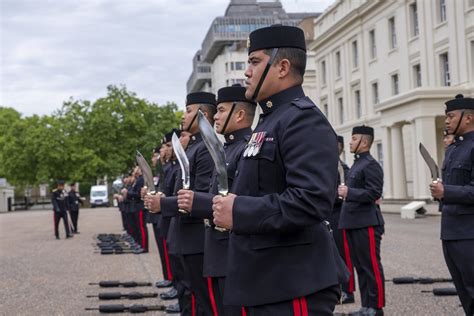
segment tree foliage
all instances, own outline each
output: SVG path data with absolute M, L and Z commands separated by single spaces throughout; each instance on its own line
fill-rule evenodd
M 51 115 L 23 117 L 13 109 L 0 106 L 0 177 L 6 177 L 13 185 L 31 185 L 50 182 L 58 178 L 75 181 L 93 182 L 95 179 L 104 177 L 113 178 L 127 171 L 135 163 L 135 150 L 140 150 L 145 157 L 149 157 L 153 149 L 160 141 L 164 133 L 178 126 L 180 114 L 174 102 L 159 106 L 139 97 L 122 86 L 109 86 L 105 97 L 92 101 L 71 99 L 63 104 L 62 108 Z

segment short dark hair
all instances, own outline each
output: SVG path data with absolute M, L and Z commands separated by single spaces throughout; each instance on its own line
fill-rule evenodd
M 306 53 L 304 50 L 297 48 L 288 48 L 279 48 L 274 62 L 277 63 L 284 59 L 289 59 L 291 66 L 290 72 L 298 79 L 302 80 L 305 73 L 306 65 L 306 59 L 307 61 Z M 265 49 L 264 52 L 267 55 L 271 57 L 272 49 Z
M 371 147 L 373 143 L 374 139 L 374 137 L 370 135 L 364 135 L 366 134 L 362 135 L 362 137 L 366 139 L 368 143 L 369 147 Z
M 214 115 L 216 114 L 217 110 L 215 105 L 209 104 L 199 104 L 199 106 L 200 110 L 207 113 L 208 114 L 208 118 L 212 123 L 214 120 Z
M 253 118 L 254 120 L 256 106 L 255 105 L 248 102 L 237 102 L 236 104 L 237 110 L 242 109 L 245 111 L 247 118 L 250 122 L 253 122 Z

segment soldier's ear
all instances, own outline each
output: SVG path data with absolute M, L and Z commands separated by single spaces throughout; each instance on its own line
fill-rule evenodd
M 291 64 L 289 60 L 287 59 L 283 59 L 281 60 L 280 60 L 277 66 L 279 71 L 279 79 L 282 79 L 286 77 L 290 74 Z

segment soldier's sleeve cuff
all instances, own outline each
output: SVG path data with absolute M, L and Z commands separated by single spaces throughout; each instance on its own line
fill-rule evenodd
M 212 204 L 212 200 L 214 196 L 213 194 L 209 193 L 198 192 L 194 192 L 193 205 L 192 204 L 191 216 L 198 218 L 205 218 L 212 219 L 213 217 Z
M 179 215 L 178 210 L 177 197 L 173 196 L 171 197 L 162 197 L 160 202 L 161 204 L 161 212 L 164 218 L 165 217 L 174 217 Z
M 237 196 L 234 201 L 233 210 L 233 226 L 232 230 L 236 233 L 247 234 L 258 233 L 260 224 L 262 220 L 260 217 L 258 210 L 259 201 L 262 197 Z
M 469 186 L 444 185 L 444 193 L 443 202 L 449 204 L 468 204 L 473 203 L 474 199 L 474 189 L 468 190 Z

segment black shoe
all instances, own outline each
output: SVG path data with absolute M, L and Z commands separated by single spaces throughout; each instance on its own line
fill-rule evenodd
M 367 310 L 360 315 L 364 316 L 383 316 L 384 314 L 383 309 L 377 309 L 369 307 L 369 308 L 365 309 Z
M 74 236 L 70 234 L 65 237 L 67 238 L 72 238 Z
M 155 283 L 155 286 L 158 288 L 166 288 L 172 286 L 172 282 L 168 280 L 161 280 L 163 281 L 159 281 Z
M 166 312 L 167 314 L 171 314 L 180 313 L 181 311 L 179 304 L 180 303 L 175 303 L 177 304 L 168 305 L 166 308 Z
M 76 231 L 75 230 L 74 234 L 80 234 L 80 232 Z
M 160 296 L 161 299 L 164 300 L 169 300 L 176 299 L 178 297 L 178 293 L 176 289 L 175 288 L 171 288 L 169 291 L 161 293 Z
M 55 237 L 58 241 L 60 238 L 59 236 L 55 236 Z
M 354 295 L 351 293 L 347 293 L 343 291 L 341 296 L 340 303 L 341 304 L 347 304 L 354 303 L 355 301 Z
M 138 249 L 134 249 L 133 252 L 135 254 L 140 254 L 144 253 L 144 250 L 140 248 L 136 248 Z

